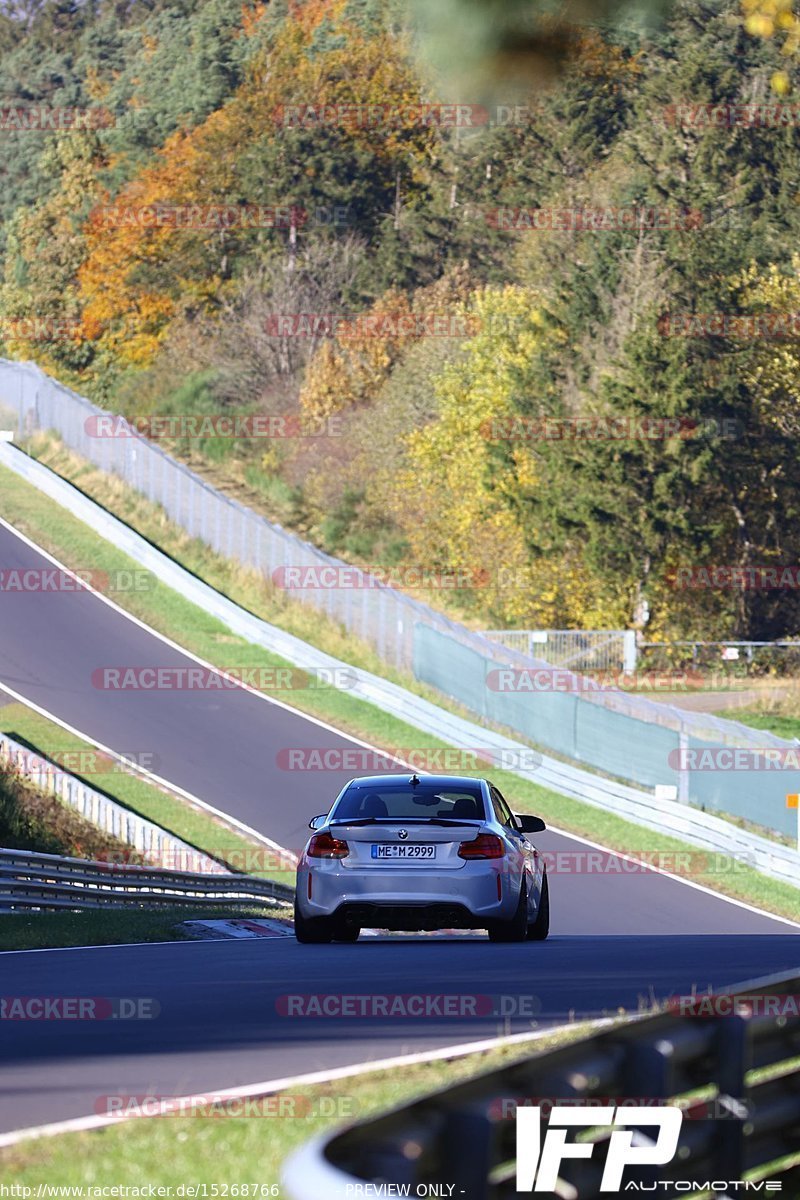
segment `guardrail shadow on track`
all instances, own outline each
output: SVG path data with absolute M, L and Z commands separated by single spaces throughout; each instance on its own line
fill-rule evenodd
M 462 1083 L 308 1145 L 288 1159 L 283 1178 L 292 1200 L 331 1200 L 358 1195 L 356 1184 L 391 1185 L 394 1191 L 371 1190 L 372 1195 L 449 1195 L 475 1200 L 509 1200 L 516 1197 L 516 1109 L 524 1104 L 540 1108 L 540 1145 L 544 1145 L 549 1105 L 585 1106 L 618 1105 L 627 1113 L 628 1126 L 653 1139 L 653 1125 L 631 1119 L 638 1105 L 678 1104 L 685 1111 L 677 1148 L 669 1166 L 626 1167 L 621 1195 L 635 1195 L 628 1182 L 666 1199 L 693 1190 L 688 1186 L 670 1190 L 665 1182 L 741 1181 L 746 1173 L 770 1166 L 767 1178 L 781 1181 L 784 1198 L 800 1196 L 800 1162 L 773 1167 L 776 1161 L 800 1150 L 800 976 L 776 977 L 720 992 L 713 999 L 714 1015 L 707 1015 L 709 996 L 683 1002 L 680 1009 L 640 1019 Z M 611 1133 L 608 1128 L 598 1133 L 591 1159 L 563 1159 L 558 1193 L 564 1200 L 591 1200 L 612 1194 L 600 1190 L 605 1154 Z M 743 1195 L 742 1185 L 723 1195 Z

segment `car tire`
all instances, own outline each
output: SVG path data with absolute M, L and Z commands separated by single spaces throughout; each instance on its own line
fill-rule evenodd
M 295 901 L 294 912 L 294 929 L 296 940 L 303 944 L 326 944 L 332 942 L 334 935 L 334 929 L 332 921 L 327 917 L 308 918 L 304 916 Z
M 513 917 L 506 921 L 492 921 L 488 927 L 488 935 L 491 942 L 501 943 L 520 942 L 525 941 L 528 934 L 528 920 L 527 889 L 523 879 L 517 909 Z
M 528 940 L 540 941 L 547 939 L 549 932 L 549 920 L 550 914 L 548 877 L 544 870 L 540 900 L 536 918 L 528 927 L 527 936 Z
M 334 940 L 345 943 L 355 943 L 358 939 L 362 929 L 358 926 L 343 924 L 338 927 L 334 935 Z

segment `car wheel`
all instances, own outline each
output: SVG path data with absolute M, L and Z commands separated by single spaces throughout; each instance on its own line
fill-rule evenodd
M 333 940 L 334 930 L 331 920 L 325 917 L 309 918 L 304 916 L 295 901 L 294 914 L 294 929 L 296 940 L 304 944 L 324 944 L 329 943 Z
M 341 924 L 338 928 L 334 936 L 335 941 L 347 943 L 355 943 L 358 939 L 361 932 L 361 927 L 347 924 Z
M 549 901 L 549 887 L 547 875 L 545 870 L 543 877 L 540 901 L 537 915 L 533 923 L 528 926 L 527 935 L 528 940 L 545 940 L 549 933 L 549 918 L 550 914 Z
M 519 902 L 514 916 L 509 921 L 492 921 L 488 928 L 489 940 L 493 942 L 520 942 L 526 939 L 528 931 L 527 891 L 524 880 L 520 892 Z

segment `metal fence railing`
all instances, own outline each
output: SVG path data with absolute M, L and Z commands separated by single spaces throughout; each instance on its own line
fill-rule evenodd
M 642 663 L 646 668 L 663 669 L 679 667 L 706 672 L 718 682 L 726 677 L 737 679 L 760 675 L 791 676 L 800 674 L 800 640 L 786 641 L 687 641 L 670 642 L 640 642 L 639 649 Z
M 0 410 L 10 413 L 20 436 L 47 429 L 56 430 L 67 446 L 162 506 L 173 521 L 220 553 L 274 580 L 279 568 L 293 567 L 300 582 L 287 593 L 298 602 L 314 606 L 373 647 L 384 662 L 411 670 L 415 677 L 457 700 L 487 722 L 513 730 L 545 750 L 644 787 L 675 786 L 681 800 L 786 835 L 795 833 L 794 817 L 786 810 L 785 795 L 800 791 L 798 772 L 692 771 L 681 765 L 687 757 L 717 746 L 751 748 L 756 769 L 760 771 L 766 750 L 795 751 L 793 742 L 705 712 L 692 712 L 630 691 L 585 688 L 586 679 L 565 668 L 557 692 L 505 692 L 495 685 L 498 669 L 512 667 L 524 672 L 549 667 L 545 661 L 472 631 L 417 600 L 324 553 L 219 492 L 155 444 L 139 436 L 94 437 L 92 423 L 108 414 L 44 374 L 36 365 L 0 360 Z M 347 586 L 309 586 L 305 582 L 307 567 L 318 581 L 322 567 L 343 575 Z M 0 453 L 14 455 L 12 448 L 0 445 Z
M 25 851 L 0 848 L 0 909 L 71 910 L 123 907 L 154 908 L 176 905 L 232 906 L 244 903 L 271 906 L 277 903 L 289 903 L 293 897 L 293 888 L 275 882 L 232 873 L 216 874 L 169 871 L 127 864 L 107 863 Z
M 116 840 L 135 849 L 145 862 L 180 863 L 199 872 L 225 874 L 225 866 L 191 846 L 159 826 L 94 789 L 61 767 L 0 731 L 0 767 L 13 772 L 42 792 L 53 795 L 95 827 Z
M 608 671 L 632 673 L 636 670 L 637 658 L 636 632 L 632 630 L 490 630 L 483 633 L 487 639 L 524 655 L 545 661 L 553 666 L 578 671 Z
M 632 1021 L 443 1090 L 308 1145 L 292 1156 L 284 1168 L 284 1182 L 292 1200 L 339 1200 L 359 1194 L 460 1195 L 472 1200 L 511 1200 L 520 1194 L 516 1189 L 516 1113 L 523 1105 L 539 1108 L 540 1144 L 543 1144 L 551 1105 L 621 1107 L 641 1146 L 653 1139 L 653 1126 L 635 1116 L 661 1103 L 679 1107 L 684 1113 L 676 1152 L 668 1165 L 626 1167 L 618 1195 L 653 1194 L 672 1200 L 678 1195 L 709 1193 L 699 1185 L 705 1181 L 742 1181 L 747 1176 L 781 1182 L 784 1197 L 800 1195 L 800 978 L 792 976 L 758 982 L 719 993 L 709 1014 L 709 998 L 680 1000 L 680 1008 Z M 586 1134 L 595 1145 L 590 1158 L 562 1158 L 557 1195 L 575 1200 L 592 1200 L 612 1193 L 599 1191 L 610 1130 L 605 1124 Z M 715 1185 L 712 1193 L 735 1197 L 741 1190 Z M 571 1142 L 581 1130 L 566 1135 Z

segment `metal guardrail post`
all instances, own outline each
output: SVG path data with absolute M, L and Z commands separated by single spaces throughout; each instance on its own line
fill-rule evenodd
M 718 1066 L 714 1082 L 718 1085 L 720 1096 L 730 1098 L 732 1111 L 737 1104 L 744 1105 L 745 1077 L 748 1067 L 748 1031 L 745 1023 L 738 1021 L 721 1022 L 715 1031 L 717 1040 L 716 1055 Z M 746 1168 L 744 1121 L 733 1119 L 717 1122 L 715 1171 L 725 1171 L 727 1178 L 738 1179 L 742 1178 Z
M 623 669 L 627 674 L 632 674 L 636 671 L 637 659 L 637 653 L 636 632 L 632 630 L 626 630 L 623 635 Z
M 295 1151 L 285 1166 L 284 1178 L 292 1200 L 318 1200 L 321 1184 L 332 1200 L 355 1195 L 357 1185 L 408 1186 L 412 1196 L 420 1185 L 455 1185 L 451 1194 L 475 1200 L 509 1200 L 516 1195 L 512 1165 L 517 1152 L 514 1123 L 503 1099 L 539 1107 L 543 1134 L 546 1123 L 545 1100 L 613 1106 L 639 1098 L 677 1105 L 693 1116 L 683 1121 L 676 1154 L 664 1168 L 647 1165 L 627 1167 L 624 1179 L 672 1200 L 703 1180 L 742 1180 L 748 1172 L 770 1167 L 769 1177 L 789 1182 L 800 1180 L 800 1164 L 784 1169 L 780 1162 L 800 1146 L 800 1071 L 796 1059 L 800 1038 L 800 977 L 784 976 L 755 981 L 717 994 L 729 1002 L 709 1017 L 703 995 L 673 1011 L 659 1012 L 444 1089 L 382 1115 L 375 1116 Z M 579 1200 L 601 1200 L 602 1152 L 587 1159 L 562 1159 L 559 1195 Z M 784 1004 L 789 1016 L 748 1015 L 747 1003 L 754 995 Z M 776 1067 L 771 1079 L 746 1084 L 752 1067 Z M 650 1128 L 644 1119 L 632 1126 L 648 1137 Z M 670 1179 L 682 1182 L 677 1190 L 661 1190 Z M 609 1141 L 607 1134 L 595 1142 L 595 1149 Z M 712 1099 L 696 1098 L 700 1088 Z
M 209 905 L 290 903 L 294 889 L 276 882 L 230 873 L 209 875 L 200 873 L 156 869 L 127 864 L 112 864 L 25 851 L 0 848 L 0 907 L 16 909 L 77 909 L 104 906 L 163 907 L 167 905 L 205 904 Z

